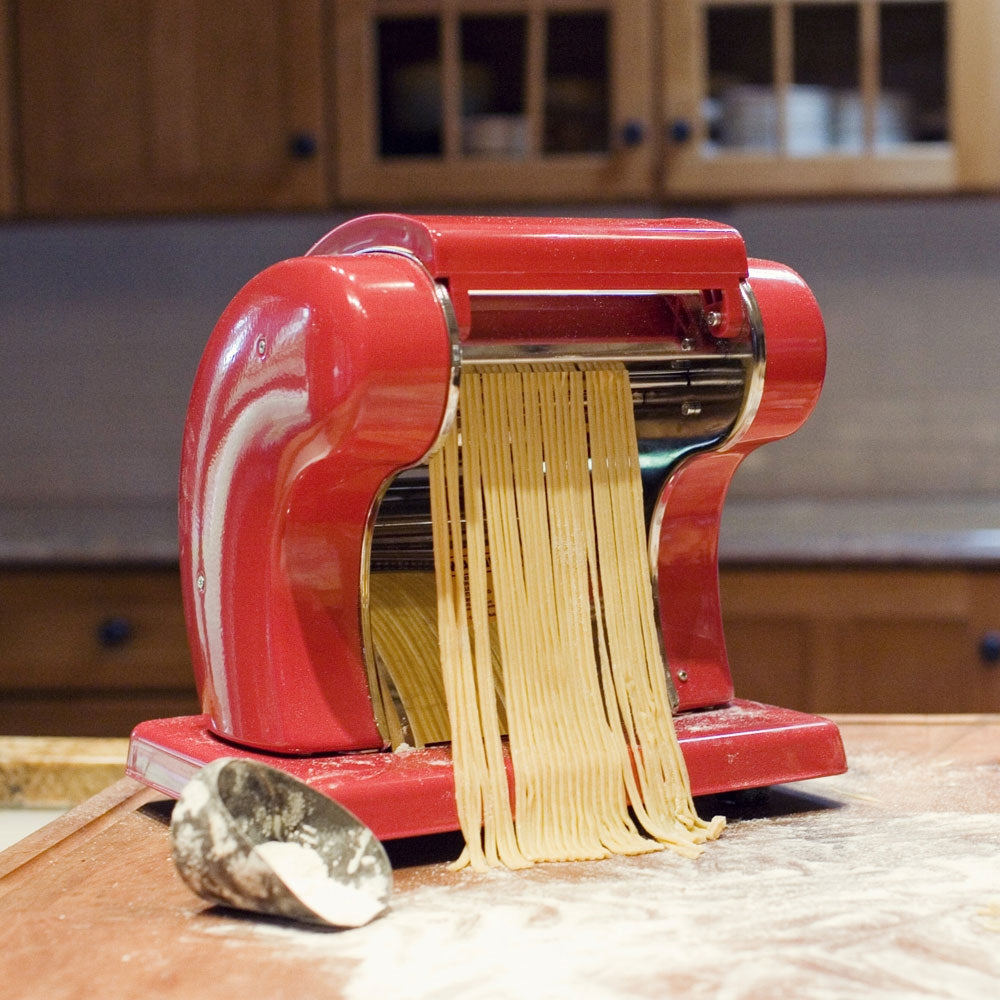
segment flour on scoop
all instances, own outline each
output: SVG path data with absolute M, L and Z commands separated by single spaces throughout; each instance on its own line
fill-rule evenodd
M 268 841 L 256 846 L 254 850 L 265 862 L 284 884 L 301 902 L 329 924 L 342 927 L 359 927 L 371 921 L 385 909 L 385 902 L 378 893 L 367 892 L 364 888 L 342 882 L 330 876 L 325 862 L 318 852 L 306 844 L 289 841 Z

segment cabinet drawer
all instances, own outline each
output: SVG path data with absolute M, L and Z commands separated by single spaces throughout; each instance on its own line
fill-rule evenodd
M 178 573 L 172 569 L 81 569 L 33 570 L 7 570 L 0 575 L 0 692 L 48 691 L 193 689 L 193 679 L 184 624 Z
M 990 570 L 931 568 L 832 567 L 828 568 L 726 569 L 719 576 L 729 658 L 737 695 L 820 713 L 972 713 L 1000 711 L 1000 574 Z

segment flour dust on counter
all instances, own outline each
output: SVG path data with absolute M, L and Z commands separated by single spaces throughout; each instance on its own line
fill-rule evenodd
M 481 1000 L 513 996 L 540 998 L 662 997 L 667 985 L 696 1000 L 742 1000 L 773 995 L 776 982 L 786 995 L 811 1000 L 928 996 L 963 1000 L 994 995 L 1000 976 L 1000 837 L 993 811 L 961 813 L 942 800 L 937 811 L 902 812 L 883 798 L 881 786 L 896 764 L 889 753 L 854 759 L 848 775 L 774 791 L 758 816 L 734 821 L 722 847 L 693 862 L 662 854 L 587 863 L 545 865 L 523 872 L 496 870 L 459 877 L 440 868 L 413 881 L 401 870 L 392 907 L 380 920 L 358 930 L 330 936 L 276 924 L 205 922 L 203 932 L 273 937 L 276 949 L 328 967 L 332 978 L 352 969 L 343 996 L 360 1000 L 376 995 Z M 997 780 L 998 765 L 953 768 L 957 795 Z M 441 942 L 455 942 L 444 961 Z

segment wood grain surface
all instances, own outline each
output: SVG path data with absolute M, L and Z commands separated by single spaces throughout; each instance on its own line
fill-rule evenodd
M 169 856 L 169 801 L 125 778 L 0 856 L 0 992 L 8 1000 L 31 997 L 297 998 L 310 997 L 799 997 L 977 997 L 993 995 L 1000 972 L 1000 716 L 840 717 L 850 768 L 846 775 L 699 802 L 703 814 L 723 810 L 731 821 L 723 838 L 694 863 L 663 853 L 582 864 L 540 865 L 526 872 L 455 873 L 446 866 L 459 847 L 453 836 L 390 845 L 396 871 L 393 903 L 387 914 L 364 928 L 347 931 L 317 929 L 211 907 L 190 893 L 177 876 Z
M 122 738 L 83 738 L 7 736 L 0 738 L 0 806 L 22 806 L 36 808 L 68 808 L 81 803 L 124 776 L 129 740 Z

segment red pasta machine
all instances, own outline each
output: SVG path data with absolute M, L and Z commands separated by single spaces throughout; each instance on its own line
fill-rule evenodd
M 180 569 L 194 673 L 205 714 L 142 723 L 131 736 L 128 774 L 176 797 L 198 767 L 221 756 L 250 756 L 293 773 L 338 800 L 384 839 L 458 829 L 449 743 L 413 747 L 405 740 L 407 706 L 379 666 L 372 639 L 371 580 L 386 568 L 426 566 L 431 545 L 426 460 L 453 419 L 462 372 L 466 367 L 613 360 L 625 364 L 632 387 L 649 538 L 650 571 L 679 737 L 695 795 L 764 786 L 840 772 L 847 767 L 838 730 L 826 719 L 735 698 L 723 635 L 718 586 L 718 539 L 723 502 L 733 474 L 750 450 L 799 429 L 818 399 L 825 367 L 825 331 L 815 300 L 801 278 L 783 265 L 748 259 L 741 236 L 728 226 L 697 220 L 422 217 L 371 215 L 340 225 L 303 256 L 270 266 L 236 295 L 211 334 L 194 384 L 184 437 L 179 499 Z

